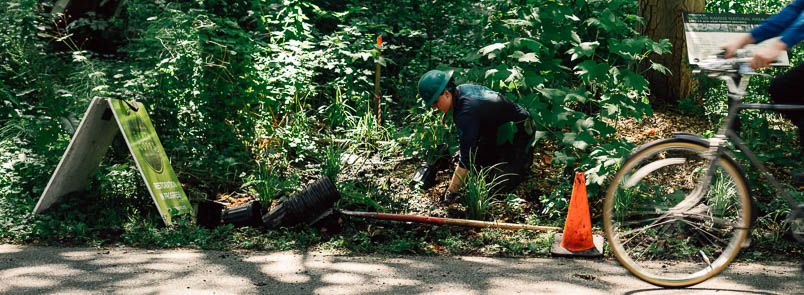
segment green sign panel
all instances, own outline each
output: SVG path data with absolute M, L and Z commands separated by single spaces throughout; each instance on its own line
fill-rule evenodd
M 171 224 L 172 215 L 193 214 L 193 209 L 186 196 L 171 166 L 143 104 L 115 99 L 108 99 L 109 104 L 119 125 L 121 130 L 149 191 L 155 202 L 162 217 L 167 224 Z

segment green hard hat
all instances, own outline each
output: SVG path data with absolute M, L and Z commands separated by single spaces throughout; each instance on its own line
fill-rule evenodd
M 425 106 L 430 107 L 442 93 L 452 76 L 453 71 L 451 70 L 445 72 L 438 70 L 431 70 L 424 74 L 420 79 L 418 83 L 418 92 L 422 100 L 426 103 Z

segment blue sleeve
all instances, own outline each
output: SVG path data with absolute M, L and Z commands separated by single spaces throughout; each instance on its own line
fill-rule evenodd
M 749 32 L 756 43 L 758 43 L 777 36 L 782 35 L 782 41 L 791 47 L 803 39 L 802 32 L 802 12 L 804 9 L 804 0 L 798 0 L 788 5 L 777 14 L 764 21 L 761 25 Z
M 787 28 L 781 35 L 781 41 L 785 43 L 789 49 L 791 48 L 800 42 L 804 39 L 804 13 L 801 13 L 792 25 Z
M 475 120 L 460 120 L 464 122 L 457 122 L 460 148 L 460 155 L 458 164 L 462 168 L 466 168 L 470 167 L 470 160 L 472 156 L 471 154 L 476 148 L 479 135 L 479 123 Z

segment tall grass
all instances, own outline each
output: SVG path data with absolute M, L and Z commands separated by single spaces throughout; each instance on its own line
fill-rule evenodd
M 492 206 L 498 202 L 494 199 L 498 194 L 499 189 L 504 180 L 504 175 L 496 175 L 493 171 L 498 164 L 492 166 L 480 168 L 473 164 L 474 160 L 470 156 L 470 167 L 467 175 L 464 181 L 464 195 L 462 198 L 462 203 L 466 208 L 466 217 L 470 219 L 481 220 L 485 220 L 490 214 Z
M 321 173 L 324 175 L 328 176 L 333 182 L 337 182 L 338 176 L 341 170 L 341 150 L 339 146 L 334 144 L 330 144 L 327 148 L 323 163 L 322 162 Z

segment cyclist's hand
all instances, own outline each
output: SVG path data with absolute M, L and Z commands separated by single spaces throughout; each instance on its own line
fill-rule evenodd
M 771 46 L 761 49 L 755 52 L 753 58 L 751 62 L 751 67 L 754 69 L 758 69 L 762 68 L 767 67 L 772 63 L 776 61 L 783 51 L 787 50 L 787 45 L 781 41 L 775 41 Z
M 741 48 L 746 45 L 755 42 L 750 34 L 745 34 L 740 37 L 726 43 L 720 45 L 719 47 L 725 51 L 725 55 L 724 58 L 731 58 L 735 56 L 738 49 L 742 49 Z

